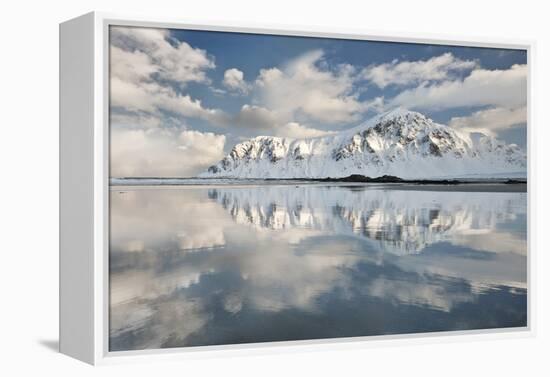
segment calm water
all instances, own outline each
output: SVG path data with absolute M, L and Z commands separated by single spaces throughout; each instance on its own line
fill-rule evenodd
M 110 351 L 374 335 L 525 326 L 527 316 L 526 265 L 526 192 L 481 192 L 392 190 L 386 186 L 269 185 L 267 186 L 111 187 L 110 304 Z

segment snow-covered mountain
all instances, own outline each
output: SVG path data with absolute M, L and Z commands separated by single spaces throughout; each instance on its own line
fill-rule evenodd
M 492 137 L 477 133 L 473 134 L 458 131 L 447 126 L 436 123 L 422 114 L 399 108 L 373 118 L 357 127 L 327 136 L 301 139 L 266 136 L 259 136 L 235 145 L 229 154 L 200 176 L 204 177 L 259 178 L 308 178 L 341 177 L 357 174 L 373 177 L 388 175 L 411 179 L 454 177 L 526 177 L 526 154 L 516 144 L 507 144 Z

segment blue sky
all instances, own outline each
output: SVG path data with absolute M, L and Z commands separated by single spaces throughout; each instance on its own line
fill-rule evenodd
M 378 113 L 400 106 L 424 113 L 435 121 L 465 132 L 482 132 L 524 147 L 526 143 L 526 92 L 527 74 L 526 51 L 433 45 L 198 31 L 115 27 L 111 31 L 111 175 L 193 175 L 215 162 L 237 142 L 257 135 L 271 135 L 285 137 L 313 137 L 355 126 Z

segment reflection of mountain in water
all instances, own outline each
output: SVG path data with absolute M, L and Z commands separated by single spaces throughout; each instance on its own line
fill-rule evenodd
M 504 193 L 425 191 L 373 190 L 360 187 L 330 187 L 300 186 L 295 188 L 266 186 L 250 188 L 219 188 L 209 190 L 209 197 L 222 205 L 237 223 L 250 225 L 258 229 L 285 230 L 295 228 L 327 231 L 336 234 L 361 236 L 379 243 L 382 249 L 400 255 L 419 253 L 428 245 L 441 241 L 448 240 L 459 234 L 482 234 L 495 229 L 497 221 L 512 218 L 518 206 L 523 205 L 521 196 Z
M 317 185 L 250 186 L 136 189 L 125 192 L 111 191 L 110 251 L 109 260 L 109 346 L 111 351 L 245 342 L 274 341 L 369 335 L 524 326 L 526 322 L 526 195 L 522 193 L 474 193 L 405 191 L 389 190 L 378 184 L 365 188 Z

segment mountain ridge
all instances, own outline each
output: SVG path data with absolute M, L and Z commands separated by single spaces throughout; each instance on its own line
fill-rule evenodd
M 393 176 L 405 179 L 423 179 L 439 177 L 458 177 L 466 175 L 492 176 L 500 174 L 526 175 L 526 155 L 517 145 L 504 143 L 488 135 L 465 133 L 437 123 L 420 113 L 398 108 L 367 120 L 358 126 L 329 135 L 301 139 L 269 136 L 258 136 L 235 145 L 227 156 L 199 176 L 204 177 L 249 178 L 340 178 L 352 175 L 360 175 L 372 177 Z

